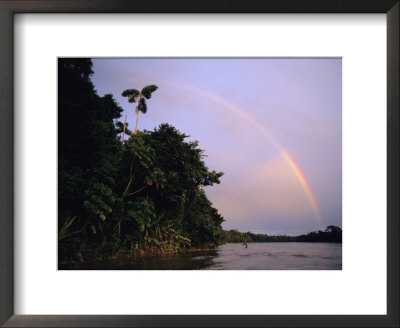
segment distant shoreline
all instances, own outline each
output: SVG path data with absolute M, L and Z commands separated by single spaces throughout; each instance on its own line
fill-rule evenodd
M 274 236 L 266 234 L 258 234 L 250 232 L 240 232 L 236 229 L 237 230 L 223 230 L 223 236 L 222 240 L 227 243 L 254 242 L 329 242 L 342 243 L 342 229 L 336 226 L 330 225 L 323 231 L 321 230 L 309 232 L 307 235 L 292 236 L 280 235 Z

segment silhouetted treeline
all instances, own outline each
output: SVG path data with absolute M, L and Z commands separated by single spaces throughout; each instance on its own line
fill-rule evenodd
M 207 199 L 203 187 L 218 184 L 223 173 L 209 170 L 203 160 L 203 150 L 198 148 L 198 143 L 186 141 L 187 136 L 168 124 L 162 124 L 153 131 L 139 131 L 133 133 L 119 120 L 123 111 L 110 93 L 102 97 L 97 94 L 91 81 L 93 72 L 91 59 L 58 59 L 58 241 L 60 262 L 97 260 L 101 258 L 127 256 L 138 253 L 174 251 L 189 247 L 206 247 L 220 244 L 223 218 Z M 137 97 L 151 98 L 146 88 Z M 124 130 L 127 135 L 122 143 L 120 136 Z M 152 85 L 152 92 L 157 87 Z
M 342 242 L 342 229 L 339 227 L 332 225 L 331 225 L 327 227 L 325 231 L 320 230 L 308 233 L 309 234 L 305 235 L 296 236 L 296 241 L 301 242 Z
M 243 241 L 252 242 L 257 242 L 288 241 L 296 241 L 292 238 L 294 237 L 286 236 L 270 236 L 266 234 L 257 234 L 250 232 L 246 232 L 244 233 L 237 230 L 230 230 L 228 231 L 224 230 L 222 240 L 226 243 L 242 243 Z
M 249 232 L 243 233 L 236 230 L 223 231 L 222 238 L 223 242 L 228 243 L 241 243 L 245 241 L 250 242 L 342 242 L 342 229 L 336 226 L 331 225 L 326 228 L 325 232 L 321 230 L 311 232 L 306 235 L 294 236 L 288 236 L 284 235 L 272 236 L 265 234 L 257 234 Z

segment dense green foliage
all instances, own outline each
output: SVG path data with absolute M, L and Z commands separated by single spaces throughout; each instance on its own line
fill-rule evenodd
M 335 226 L 331 225 L 326 228 L 325 232 L 321 230 L 311 232 L 306 235 L 294 236 L 288 236 L 284 235 L 272 236 L 265 234 L 257 234 L 249 232 L 243 233 L 236 230 L 223 231 L 222 236 L 222 240 L 226 243 L 243 243 L 244 241 L 249 242 L 342 242 L 342 229 Z
M 153 131 L 138 131 L 133 135 L 127 128 L 126 132 L 130 137 L 122 144 L 119 137 L 123 130 L 123 124 L 117 120 L 121 117 L 122 109 L 116 102 L 112 95 L 98 96 L 91 81 L 92 65 L 90 59 L 58 59 L 58 76 L 58 173 L 59 261 L 92 260 L 112 256 L 130 256 L 137 253 L 175 251 L 189 247 L 206 247 L 220 244 L 223 219 L 207 198 L 203 188 L 220 182 L 221 172 L 209 171 L 203 160 L 204 155 L 196 142 L 186 142 L 187 136 L 168 124 L 162 124 Z M 152 85 L 142 89 L 141 93 L 147 100 L 157 87 Z M 140 97 L 138 90 L 126 90 L 128 97 Z M 143 106 L 137 110 L 143 111 Z

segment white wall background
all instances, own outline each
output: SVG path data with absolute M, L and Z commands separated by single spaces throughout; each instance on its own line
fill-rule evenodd
M 15 18 L 15 129 L 16 133 L 15 172 L 16 177 L 15 194 L 15 314 L 386 314 L 386 15 L 125 15 L 19 14 Z M 343 271 L 57 271 L 57 56 L 108 57 L 184 56 L 343 57 Z M 141 35 L 145 29 L 148 36 L 140 39 L 142 43 L 138 48 L 136 35 Z

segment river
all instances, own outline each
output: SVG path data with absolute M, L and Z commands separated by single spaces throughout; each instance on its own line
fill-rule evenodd
M 83 263 L 60 266 L 60 269 L 97 270 L 194 270 L 205 269 L 228 270 L 342 270 L 342 244 L 334 243 L 273 242 L 268 243 L 249 243 L 247 248 L 239 243 L 235 244 L 225 244 L 213 250 L 189 251 L 178 254 L 170 254 L 158 256 L 146 256 L 138 257 L 133 261 L 124 261 L 110 260 L 93 263 Z

